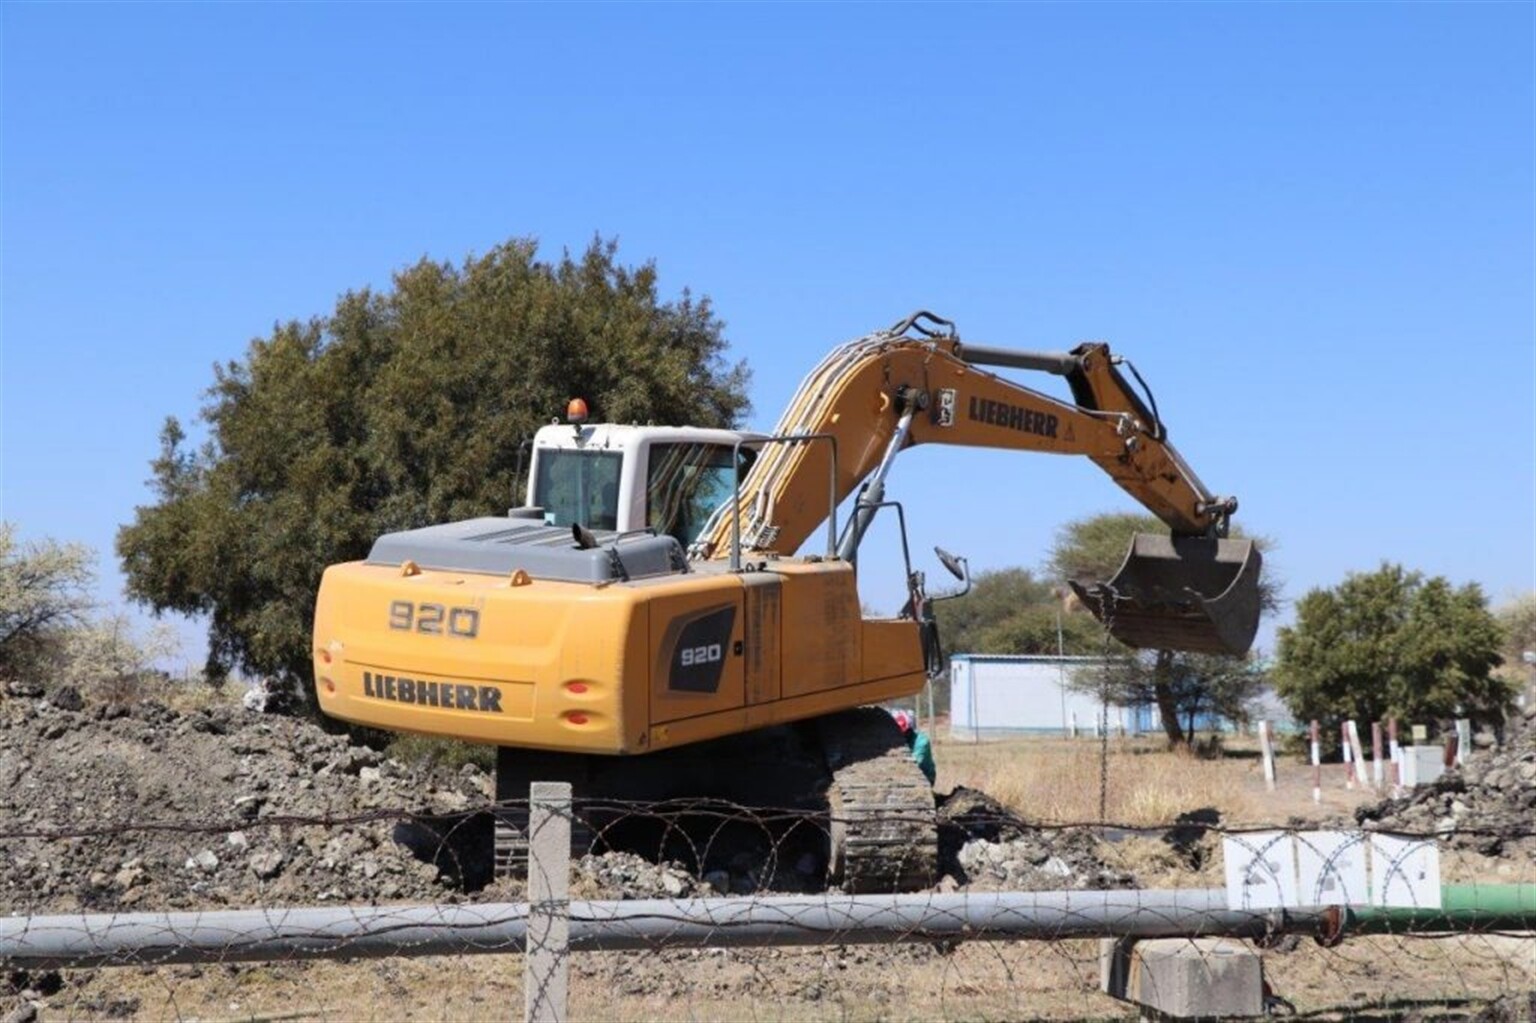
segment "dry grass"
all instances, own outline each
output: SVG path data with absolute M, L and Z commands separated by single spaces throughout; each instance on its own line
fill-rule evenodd
M 940 790 L 959 784 L 982 790 L 1030 819 L 1059 823 L 1099 822 L 1100 818 L 1101 749 L 1093 740 L 1022 739 L 977 744 L 943 740 L 936 745 Z M 1225 822 L 1259 820 L 1265 809 L 1249 781 L 1258 769 L 1256 761 L 1229 757 L 1206 759 L 1182 752 L 1170 752 L 1154 741 L 1112 739 L 1109 748 L 1104 821 L 1136 826 L 1172 823 L 1182 813 L 1203 808 L 1217 808 Z

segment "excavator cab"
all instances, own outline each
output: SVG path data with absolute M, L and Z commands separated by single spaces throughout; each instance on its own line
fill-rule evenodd
M 1263 556 L 1251 540 L 1142 534 L 1134 535 L 1131 547 L 1118 571 L 1108 582 L 1070 580 L 1074 592 L 1118 641 L 1135 648 L 1165 649 L 1240 656 L 1249 650 L 1256 633 L 1261 607 L 1259 579 Z

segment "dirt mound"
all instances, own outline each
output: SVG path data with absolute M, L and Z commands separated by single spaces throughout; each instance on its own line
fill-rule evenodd
M 1134 886 L 1133 876 L 1113 868 L 1103 860 L 1101 841 L 1087 828 L 1041 828 L 1032 825 L 985 793 L 962 786 L 939 799 L 940 839 L 940 869 L 952 885 L 978 890 L 1041 890 L 1125 888 Z
M 50 699 L 29 696 L 0 699 L 0 860 L 0 906 L 13 911 L 36 907 L 50 910 L 274 905 L 334 900 L 442 899 L 451 896 L 466 866 L 452 837 L 471 823 L 451 816 L 488 797 L 489 780 L 476 769 L 446 776 L 427 776 L 306 722 L 219 707 L 184 714 L 152 700 L 127 707 L 89 707 L 65 692 Z M 345 823 L 303 824 L 296 819 L 360 818 Z M 401 809 L 421 815 L 401 820 Z
M 1488 856 L 1526 856 L 1536 859 L 1536 729 L 1530 726 L 1512 730 L 1505 747 L 1493 752 L 1476 751 L 1462 768 L 1450 770 L 1432 784 L 1399 798 L 1392 798 L 1357 808 L 1356 819 L 1368 828 L 1438 835 L 1458 848 L 1469 848 Z
M 225 706 L 183 712 L 155 701 L 113 706 L 93 706 L 71 691 L 12 687 L 0 692 L 0 862 L 0 910 L 50 912 L 387 902 L 522 898 L 520 882 L 490 884 L 490 777 L 472 764 L 456 770 L 404 764 L 309 722 Z M 701 812 L 697 835 L 685 819 L 639 814 L 602 828 L 596 854 L 578 860 L 575 885 L 586 898 L 630 898 L 820 891 L 825 856 L 812 847 L 825 828 L 730 824 Z M 1088 831 L 1037 829 L 980 791 L 963 788 L 939 799 L 942 888 L 1118 888 L 1132 881 L 1103 862 L 1099 840 Z

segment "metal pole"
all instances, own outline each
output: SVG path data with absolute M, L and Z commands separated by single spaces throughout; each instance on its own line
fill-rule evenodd
M 901 416 L 879 464 L 869 477 L 837 554 L 840 559 L 851 562 L 855 561 L 859 545 L 872 522 L 880 504 L 884 500 L 885 480 L 897 456 L 906 444 L 915 410 L 910 406 Z

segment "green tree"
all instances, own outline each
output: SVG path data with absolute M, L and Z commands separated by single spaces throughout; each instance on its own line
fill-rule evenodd
M 1421 721 L 1467 716 L 1485 722 L 1501 721 L 1516 687 L 1495 673 L 1505 632 L 1488 608 L 1486 597 L 1476 583 L 1454 588 L 1444 577 L 1426 578 L 1399 565 L 1385 563 L 1375 572 L 1349 574 L 1338 587 L 1312 589 L 1297 604 L 1295 625 L 1278 630 L 1277 690 L 1298 719 L 1377 721 L 1390 716 Z
M 1170 745 L 1187 745 L 1192 742 L 1198 721 L 1211 715 L 1246 725 L 1254 701 L 1271 685 L 1267 673 L 1254 658 L 1172 651 L 1146 651 L 1108 658 L 1102 665 L 1086 666 L 1071 673 L 1069 686 L 1078 691 L 1101 696 L 1107 703 L 1129 706 L 1157 705 Z
M 1061 648 L 1068 654 L 1098 653 L 1104 649 L 1103 631 L 1090 617 L 1063 613 L 1057 590 L 1025 569 L 1016 567 L 977 573 L 970 593 L 958 599 L 937 601 L 934 606 L 946 652 L 1001 654 L 1054 654 L 1058 652 L 1058 620 L 1061 626 Z
M 595 420 L 736 425 L 748 408 L 745 366 L 725 364 L 722 326 L 707 299 L 659 300 L 655 265 L 623 266 L 614 243 L 595 240 L 579 257 L 540 262 L 533 240 L 513 240 L 458 265 L 423 260 L 397 273 L 388 291 L 356 290 L 342 295 L 329 316 L 278 324 L 269 336 L 252 341 L 244 359 L 218 367 L 202 413 L 209 439 L 194 452 L 177 420 L 167 420 L 152 478 L 156 498 L 119 531 L 117 544 L 132 597 L 151 607 L 210 617 L 209 675 L 219 677 L 233 667 L 298 684 L 309 677 L 311 621 L 320 574 L 328 564 L 362 557 L 380 533 L 493 512 L 511 503 L 520 443 L 576 395 L 585 396 Z
M 1078 690 L 1103 695 L 1109 702 L 1128 706 L 1156 704 L 1170 746 L 1189 745 L 1197 718 L 1213 713 L 1235 721 L 1246 721 L 1250 704 L 1269 685 L 1265 675 L 1249 657 L 1234 657 L 1170 651 L 1142 651 L 1116 657 L 1103 668 L 1074 672 L 1072 684 Z M 1167 533 L 1168 527 L 1152 515 L 1129 513 L 1105 513 L 1067 522 L 1058 532 L 1048 563 L 1048 570 L 1055 579 L 1101 582 L 1111 579 L 1123 563 L 1135 532 Z M 1279 585 L 1266 562 L 1259 581 L 1261 613 L 1272 613 L 1279 605 Z M 1252 538 L 1261 551 L 1273 545 L 1265 538 Z M 1074 618 L 1088 618 L 1087 611 L 1079 609 Z M 1245 535 L 1234 528 L 1234 538 Z

